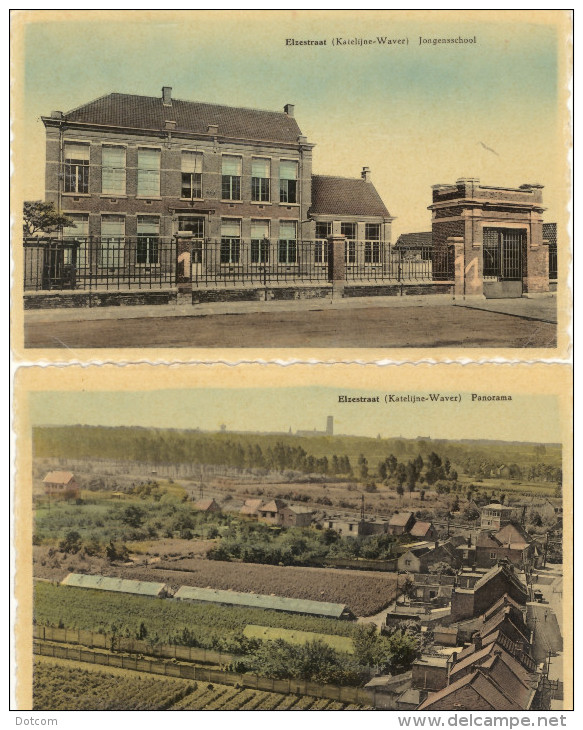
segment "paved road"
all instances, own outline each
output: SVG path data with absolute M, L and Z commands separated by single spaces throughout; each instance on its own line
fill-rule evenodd
M 313 302 L 309 308 L 267 308 L 263 311 L 247 311 L 240 309 L 224 314 L 174 314 L 170 316 L 134 316 L 139 314 L 132 310 L 130 319 L 118 311 L 112 314 L 93 310 L 90 319 L 82 320 L 79 313 L 67 313 L 35 312 L 25 318 L 25 348 L 68 348 L 73 349 L 113 347 L 192 347 L 319 348 L 502 347 L 511 348 L 556 346 L 556 326 L 548 316 L 539 313 L 540 305 L 528 308 L 528 302 L 521 313 L 508 313 L 467 306 L 429 306 L 425 304 L 410 306 L 332 306 L 325 301 L 317 309 Z

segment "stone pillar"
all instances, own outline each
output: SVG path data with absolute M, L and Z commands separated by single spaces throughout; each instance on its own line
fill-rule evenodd
M 333 234 L 328 237 L 328 279 L 333 285 L 333 293 L 342 296 L 343 291 L 346 280 L 346 256 L 345 252 L 346 238 L 343 234 Z
M 457 297 L 462 297 L 465 293 L 465 284 L 464 280 L 465 276 L 465 261 L 464 238 L 460 236 L 452 236 L 447 239 L 448 246 L 453 245 L 454 249 L 454 280 L 455 278 L 454 295 Z
M 177 304 L 192 304 L 192 243 L 191 245 L 192 234 L 183 233 L 176 237 L 176 263 L 177 299 Z
M 482 231 L 480 226 L 474 226 L 474 219 L 468 215 L 465 220 L 464 233 L 465 242 L 464 247 L 464 296 L 484 298 L 483 275 L 483 250 Z
M 537 214 L 532 212 L 528 239 L 526 245 L 526 250 L 523 255 L 523 295 L 529 295 L 546 293 L 550 291 L 549 281 L 549 253 L 548 242 L 543 241 L 542 226 L 542 218 Z

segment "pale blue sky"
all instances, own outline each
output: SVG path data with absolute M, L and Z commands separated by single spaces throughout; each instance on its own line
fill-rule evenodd
M 562 161 L 557 159 L 557 34 L 555 25 L 474 22 L 472 15 L 445 22 L 430 13 L 425 20 L 412 19 L 403 14 L 336 13 L 268 12 L 258 15 L 186 13 L 180 16 L 151 15 L 136 11 L 129 22 L 33 22 L 26 29 L 24 116 L 27 139 L 25 198 L 43 196 L 44 130 L 40 117 L 56 109 L 66 111 L 112 91 L 157 96 L 163 84 L 172 86 L 175 98 L 280 110 L 288 102 L 296 105 L 296 117 L 302 130 L 314 144 L 314 169 L 316 173 L 358 176 L 363 165 L 371 166 L 373 180 L 391 213 L 396 216 L 395 233 L 430 229 L 431 185 L 467 176 L 479 177 L 484 184 L 510 186 L 537 181 L 546 186 L 547 220 L 556 220 L 559 196 L 557 177 Z M 374 38 L 381 36 L 409 38 L 409 46 L 330 46 L 332 38 Z M 478 37 L 475 45 L 419 46 L 419 37 Z M 328 40 L 325 47 L 286 47 L 288 38 Z M 497 156 L 481 147 L 480 141 L 498 152 Z
M 279 387 L 275 388 L 202 388 L 124 392 L 86 391 L 80 392 L 52 391 L 30 393 L 31 424 L 38 425 L 81 424 L 110 426 L 125 425 L 167 428 L 200 428 L 204 430 L 218 430 L 223 423 L 231 430 L 283 431 L 316 428 L 323 431 L 328 414 L 334 416 L 336 433 L 376 437 L 379 432 L 383 436 L 484 439 L 549 442 L 559 442 L 561 434 L 556 396 L 514 395 L 512 401 L 473 403 L 469 393 L 462 393 L 462 403 L 427 403 L 417 404 L 384 402 L 384 394 L 398 391 L 361 390 L 326 387 Z M 339 394 L 354 396 L 380 396 L 380 403 L 338 403 Z M 454 384 L 451 391 L 431 391 L 451 394 L 457 393 Z

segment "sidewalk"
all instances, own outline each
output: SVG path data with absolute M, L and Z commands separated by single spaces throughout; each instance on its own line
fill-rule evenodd
M 487 300 L 466 301 L 447 295 L 436 295 L 419 296 L 354 297 L 333 299 L 329 298 L 276 301 L 223 302 L 188 305 L 115 306 L 111 307 L 29 310 L 24 313 L 25 323 L 56 322 L 75 322 L 95 320 L 156 318 L 165 317 L 200 317 L 218 315 L 321 311 L 354 310 L 360 309 L 431 308 L 448 306 L 482 310 L 531 320 L 557 324 L 556 297 L 529 299 Z

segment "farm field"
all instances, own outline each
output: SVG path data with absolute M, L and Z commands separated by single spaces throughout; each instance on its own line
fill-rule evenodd
M 283 566 L 203 560 L 187 558 L 170 563 L 162 562 L 153 567 L 120 567 L 111 569 L 111 574 L 123 577 L 167 583 L 174 588 L 184 585 L 246 592 L 346 604 L 356 616 L 368 616 L 376 614 L 394 600 L 396 594 L 397 574 L 380 572 L 288 566 Z
M 245 627 L 249 624 L 342 636 L 354 637 L 358 630 L 358 625 L 351 622 L 283 613 L 259 609 L 183 603 L 166 599 L 156 599 L 77 588 L 58 586 L 42 582 L 36 584 L 34 606 L 35 621 L 39 625 L 47 625 L 101 632 L 111 634 L 115 631 L 124 636 L 137 637 L 143 624 L 148 636 L 157 637 L 161 643 L 171 643 L 230 651 L 235 651 L 236 647 L 228 644 L 242 636 Z
M 256 710 L 261 711 L 290 709 L 305 710 L 359 710 L 371 708 L 325 699 L 283 694 L 187 680 L 154 678 L 127 670 L 102 671 L 90 669 L 76 662 L 43 658 L 35 660 L 33 687 L 33 710 L 174 710 L 178 711 L 207 710 Z
M 276 628 L 254 625 L 247 625 L 244 630 L 244 634 L 247 638 L 265 641 L 273 641 L 280 639 L 292 644 L 304 644 L 310 641 L 318 640 L 323 642 L 337 651 L 350 654 L 354 653 L 354 642 L 348 637 L 329 635 L 305 631 L 293 631 L 288 629 Z

